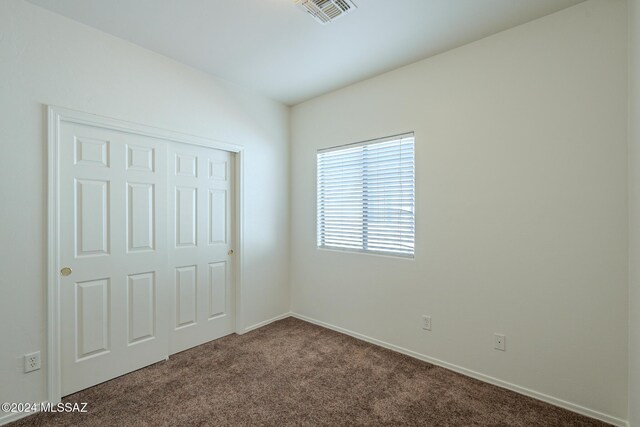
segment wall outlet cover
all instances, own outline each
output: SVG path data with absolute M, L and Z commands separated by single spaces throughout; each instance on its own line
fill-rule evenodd
M 24 373 L 30 372 L 41 369 L 41 362 L 40 351 L 32 353 L 26 354 L 24 357 Z
M 431 316 L 424 315 L 422 316 L 423 320 L 423 326 L 422 326 L 424 330 L 428 330 L 430 331 L 432 329 Z
M 506 336 L 503 334 L 494 333 L 494 348 L 498 350 L 505 351 L 506 351 Z

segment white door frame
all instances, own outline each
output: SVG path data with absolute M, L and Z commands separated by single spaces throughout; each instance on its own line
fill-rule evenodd
M 60 240 L 59 231 L 60 226 L 59 185 L 59 130 L 62 122 L 81 124 L 165 140 L 222 150 L 235 153 L 235 219 L 234 223 L 235 245 L 235 285 L 236 301 L 235 314 L 236 322 L 235 333 L 244 334 L 244 324 L 242 320 L 243 278 L 243 226 L 244 222 L 243 203 L 244 147 L 217 141 L 210 139 L 91 114 L 54 106 L 48 106 L 48 209 L 47 298 L 47 366 L 48 398 L 51 403 L 61 402 L 61 393 L 60 295 L 59 279 L 60 262 L 59 245 Z

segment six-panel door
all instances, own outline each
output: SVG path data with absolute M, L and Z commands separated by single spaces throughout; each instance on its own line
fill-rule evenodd
M 162 360 L 170 353 L 231 333 L 234 327 L 231 259 L 227 253 L 231 244 L 232 190 L 230 153 L 206 148 L 198 148 L 158 139 L 85 125 L 63 122 L 60 131 L 60 267 L 70 267 L 72 274 L 60 278 L 60 302 L 62 377 L 62 394 L 66 395 Z
M 170 355 L 231 333 L 235 327 L 234 305 L 235 297 L 232 291 L 233 272 L 231 250 L 233 207 L 233 172 L 232 155 L 228 152 L 183 144 L 172 144 L 169 151 L 169 198 L 173 208 L 169 212 L 169 254 L 174 282 L 171 312 Z
M 160 288 L 167 283 L 166 215 L 166 144 L 159 140 L 88 126 L 63 122 L 60 133 L 60 264 L 72 269 L 72 273 L 60 280 L 61 345 L 62 359 L 62 394 L 66 395 L 166 358 L 168 342 L 167 322 L 161 308 L 167 305 L 166 295 Z

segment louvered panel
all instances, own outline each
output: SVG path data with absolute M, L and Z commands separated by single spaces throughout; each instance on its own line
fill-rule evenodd
M 311 15 L 315 20 L 324 25 L 350 12 L 356 8 L 355 4 L 350 0 L 295 0 L 299 7 Z
M 413 257 L 415 242 L 415 179 L 414 134 L 406 134 L 398 136 L 319 151 L 317 158 L 317 227 L 317 243 L 319 247 L 361 251 Z

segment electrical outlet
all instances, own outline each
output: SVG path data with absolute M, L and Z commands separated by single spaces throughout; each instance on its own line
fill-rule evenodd
M 423 324 L 422 328 L 425 330 L 429 330 L 430 331 L 432 329 L 431 316 L 425 315 L 422 316 Z
M 506 351 L 506 336 L 503 334 L 494 333 L 494 348 L 498 350 L 505 351 Z
M 40 351 L 24 355 L 24 369 L 25 373 L 30 372 L 41 369 L 41 364 Z

